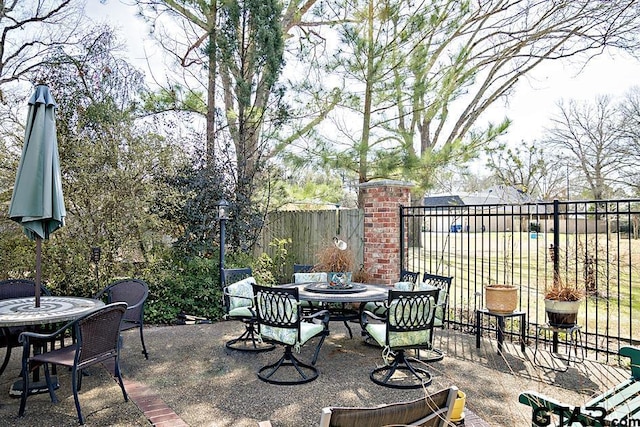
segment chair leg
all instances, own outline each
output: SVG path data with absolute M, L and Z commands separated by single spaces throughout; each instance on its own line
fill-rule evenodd
M 52 403 L 58 403 L 58 400 L 56 396 L 51 378 L 51 376 L 49 368 L 49 364 L 44 364 L 44 372 L 48 390 Z M 24 394 L 24 389 L 23 392 Z
M 268 383 L 280 385 L 291 385 L 308 383 L 316 379 L 319 374 L 317 368 L 302 362 L 293 355 L 291 346 L 286 346 L 283 355 L 276 363 L 262 367 L 258 372 L 259 379 Z M 275 378 L 273 377 L 276 372 L 285 367 L 292 367 L 294 372 L 297 373 L 297 379 L 287 379 L 287 377 Z
M 18 415 L 20 417 L 24 416 L 26 406 L 26 402 L 28 393 L 26 392 L 29 388 L 29 375 L 30 373 L 28 367 L 28 355 L 23 354 L 25 353 L 23 350 L 22 369 L 22 387 L 23 387 Z
M 10 360 L 11 354 L 11 346 L 8 342 L 7 345 L 4 359 L 2 364 L 0 367 L 0 376 L 4 372 Z
M 115 361 L 114 371 L 114 375 L 117 379 L 119 385 L 122 391 L 123 395 L 125 401 L 128 401 L 128 395 L 125 389 L 119 366 L 119 358 L 116 358 Z
M 79 372 L 75 366 L 72 370 L 72 391 L 80 425 L 84 425 L 84 418 L 83 418 L 80 406 L 78 392 L 78 387 L 79 381 L 82 376 L 82 371 Z
M 431 375 L 427 370 L 413 366 L 411 360 L 419 361 L 417 359 L 407 358 L 404 353 L 404 350 L 400 350 L 395 355 L 393 361 L 390 365 L 374 369 L 370 375 L 370 379 L 375 383 L 382 386 L 401 389 L 416 389 L 425 387 L 431 384 L 432 380 Z M 401 377 L 394 377 L 397 371 L 401 371 L 406 373 Z
M 226 348 L 237 351 L 258 352 L 270 351 L 275 349 L 275 345 L 271 344 L 261 343 L 258 341 L 256 328 L 253 320 L 244 321 L 245 325 L 245 331 L 240 336 L 225 343 Z
M 142 352 L 147 360 L 149 359 L 148 354 L 144 340 L 143 331 L 143 326 L 141 322 L 139 329 L 141 343 L 143 348 Z
M 316 347 L 312 361 L 312 365 L 315 365 L 317 361 L 321 347 L 326 337 L 329 333 L 327 330 L 326 332 L 322 334 L 319 342 Z

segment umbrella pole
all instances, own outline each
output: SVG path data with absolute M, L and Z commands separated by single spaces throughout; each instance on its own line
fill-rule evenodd
M 35 308 L 40 307 L 41 280 L 41 269 L 42 247 L 42 239 L 38 236 L 36 239 L 36 269 L 35 292 Z

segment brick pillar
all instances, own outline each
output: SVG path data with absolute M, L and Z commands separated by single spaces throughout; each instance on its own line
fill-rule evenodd
M 365 270 L 372 274 L 372 282 L 390 284 L 398 281 L 400 273 L 400 222 L 399 205 L 409 206 L 411 202 L 410 188 L 414 185 L 406 182 L 387 180 L 382 180 L 364 183 L 359 186 L 364 204 L 364 264 Z

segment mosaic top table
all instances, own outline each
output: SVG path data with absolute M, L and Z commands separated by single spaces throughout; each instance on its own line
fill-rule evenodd
M 0 300 L 0 326 L 3 334 L 8 334 L 8 327 L 50 324 L 74 320 L 105 305 L 102 301 L 87 298 L 60 296 L 41 296 L 40 301 L 40 307 L 35 307 L 35 297 L 29 297 Z M 29 393 L 33 394 L 47 392 L 46 382 L 40 381 L 36 370 L 34 374 L 34 381 L 30 384 Z M 9 394 L 13 396 L 18 396 L 22 394 L 22 379 L 12 385 Z M 57 387 L 57 379 L 53 379 L 55 389 Z M 7 357 L 10 353 L 10 348 L 6 347 Z
M 86 298 L 62 296 L 42 296 L 41 299 L 40 307 L 35 308 L 35 297 L 31 297 L 0 300 L 0 327 L 21 326 L 47 324 L 68 321 L 76 319 L 104 305 L 102 301 Z

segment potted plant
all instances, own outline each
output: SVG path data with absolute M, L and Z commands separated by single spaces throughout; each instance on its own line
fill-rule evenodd
M 489 311 L 494 313 L 505 314 L 511 313 L 516 310 L 518 302 L 518 289 L 515 285 L 505 284 L 490 284 L 485 286 L 485 308 Z
M 317 262 L 312 270 L 327 273 L 330 286 L 348 285 L 351 281 L 352 273 L 355 266 L 355 256 L 344 241 L 334 237 L 333 242 L 323 247 L 317 254 Z
M 575 283 L 571 283 L 562 279 L 557 273 L 554 278 L 552 287 L 545 292 L 545 309 L 548 321 L 550 326 L 560 327 L 564 328 L 574 326 L 577 320 L 577 314 L 585 294 L 584 290 Z

